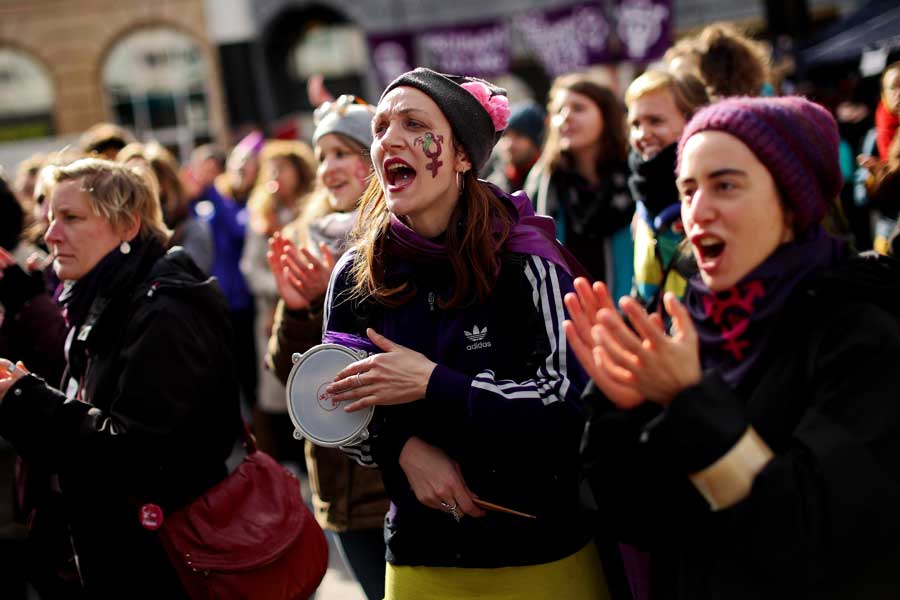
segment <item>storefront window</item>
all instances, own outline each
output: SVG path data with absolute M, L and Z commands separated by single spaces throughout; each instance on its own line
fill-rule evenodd
M 54 92 L 50 77 L 42 65 L 25 53 L 16 49 L 0 47 L 0 142 L 4 142 L 34 138 L 47 137 L 55 133 L 54 117 Z
M 130 128 L 142 139 L 155 139 L 171 148 L 176 148 L 183 159 L 187 157 L 194 146 L 209 141 L 212 136 L 206 88 L 207 66 L 198 44 L 187 35 L 167 28 L 153 28 L 139 31 L 128 36 L 114 46 L 104 65 L 103 78 L 108 104 L 117 123 Z

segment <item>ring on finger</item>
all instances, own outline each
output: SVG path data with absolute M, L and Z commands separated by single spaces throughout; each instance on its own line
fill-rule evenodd
M 361 373 L 357 373 L 356 376 L 356 387 L 360 387 L 363 386 L 363 382 L 361 380 Z
M 447 502 L 442 500 L 440 503 L 443 508 L 448 511 L 458 524 L 461 520 L 461 516 L 458 510 L 458 506 L 457 502 L 452 505 Z

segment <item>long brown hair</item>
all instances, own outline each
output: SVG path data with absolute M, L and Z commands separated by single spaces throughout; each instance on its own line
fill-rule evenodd
M 512 218 L 500 199 L 469 170 L 463 176 L 463 191 L 451 217 L 446 236 L 447 256 L 454 273 L 453 295 L 448 299 L 439 298 L 438 303 L 441 308 L 454 308 L 464 305 L 474 298 L 483 301 L 489 296 L 498 275 L 500 263 L 499 251 L 509 235 Z M 410 300 L 414 292 L 406 282 L 391 288 L 385 284 L 385 244 L 390 227 L 391 217 L 379 180 L 373 177 L 360 203 L 360 214 L 350 238 L 356 250 L 351 272 L 354 283 L 354 295 L 359 298 L 372 298 L 381 304 L 391 307 L 399 306 Z M 462 220 L 462 227 L 456 226 Z
M 571 91 L 588 97 L 600 110 L 603 128 L 599 142 L 600 147 L 596 167 L 597 174 L 603 174 L 610 165 L 621 163 L 628 157 L 628 136 L 624 108 L 613 92 L 603 85 L 591 79 L 585 74 L 576 73 L 560 76 L 554 81 L 548 96 L 547 113 L 552 119 L 556 95 L 563 91 Z M 567 152 L 562 149 L 557 127 L 549 127 L 547 137 L 539 163 L 550 173 L 572 166 Z

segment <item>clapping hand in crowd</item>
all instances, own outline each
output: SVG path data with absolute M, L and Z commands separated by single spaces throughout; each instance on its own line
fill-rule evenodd
M 269 249 L 267 256 L 270 269 L 275 278 L 277 289 L 287 308 L 293 310 L 309 309 L 313 303 L 324 297 L 335 262 L 334 256 L 324 243 L 320 244 L 321 261 L 306 248 L 297 249 L 292 242 L 277 232 L 269 240 Z
M 656 313 L 649 315 L 635 299 L 627 297 L 621 299 L 620 307 L 632 326 L 628 326 L 616 309 L 604 284 L 597 282 L 591 287 L 583 277 L 575 280 L 575 293 L 568 294 L 565 300 L 571 319 L 564 324 L 566 336 L 578 358 L 596 384 L 611 401 L 623 409 L 632 408 L 647 400 L 666 405 L 682 390 L 699 382 L 701 375 L 697 334 L 686 309 L 671 292 L 664 295 L 664 307 L 672 315 L 674 330 L 671 335 L 666 333 L 661 316 Z

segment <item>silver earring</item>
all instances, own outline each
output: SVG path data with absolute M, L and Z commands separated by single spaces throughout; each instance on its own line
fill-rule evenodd
M 457 171 L 457 183 L 460 195 L 464 191 L 465 181 L 465 173 Z
M 120 245 L 119 248 L 120 252 L 127 255 L 131 252 L 131 248 L 130 244 L 127 240 L 123 240 Z

